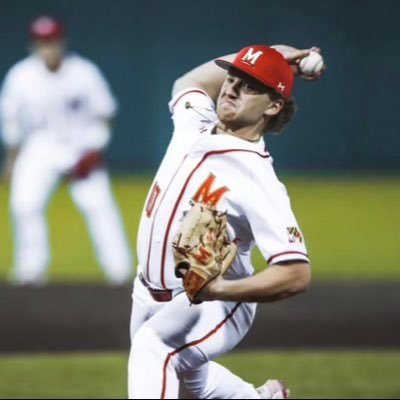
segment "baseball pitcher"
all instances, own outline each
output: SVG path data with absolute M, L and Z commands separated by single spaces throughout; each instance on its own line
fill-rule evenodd
M 139 270 L 134 285 L 131 325 L 131 352 L 129 362 L 129 397 L 134 398 L 178 398 L 180 382 L 195 398 L 287 398 L 289 393 L 278 380 L 270 380 L 257 389 L 212 360 L 234 348 L 246 334 L 254 319 L 257 303 L 277 301 L 302 292 L 308 287 L 311 277 L 309 260 L 303 236 L 292 210 L 287 191 L 275 174 L 271 155 L 266 149 L 263 134 L 267 132 L 280 132 L 290 120 L 295 110 L 292 94 L 295 74 L 301 75 L 298 62 L 308 56 L 311 49 L 299 50 L 286 46 L 252 45 L 236 53 L 199 66 L 176 81 L 169 105 L 174 124 L 174 131 L 171 141 L 151 187 L 141 219 L 138 236 Z M 255 275 L 250 252 L 257 245 L 265 259 L 265 268 Z M 322 74 L 323 70 L 305 79 L 314 80 Z

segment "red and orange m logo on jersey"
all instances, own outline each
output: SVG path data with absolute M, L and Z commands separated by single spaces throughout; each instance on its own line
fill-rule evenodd
M 213 191 L 211 191 L 212 186 L 215 180 L 216 176 L 211 173 L 201 185 L 198 189 L 196 193 L 192 198 L 193 202 L 197 202 L 207 204 L 214 206 L 218 203 L 224 194 L 230 190 L 225 186 L 219 188 Z

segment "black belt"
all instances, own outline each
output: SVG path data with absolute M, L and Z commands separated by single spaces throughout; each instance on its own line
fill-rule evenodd
M 173 291 L 168 289 L 158 289 L 151 287 L 142 274 L 140 273 L 138 276 L 141 282 L 146 288 L 154 300 L 158 302 L 167 302 L 172 300 L 173 296 Z

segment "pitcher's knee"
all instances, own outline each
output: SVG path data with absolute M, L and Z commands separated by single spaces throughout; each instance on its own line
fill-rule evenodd
M 133 339 L 131 344 L 130 367 L 134 365 L 139 365 L 145 361 L 145 362 L 151 372 L 151 365 L 159 365 L 160 363 L 166 368 L 173 370 L 177 373 L 182 373 L 194 367 L 192 366 L 193 360 L 190 351 L 180 351 L 180 349 L 172 345 L 164 338 L 151 328 L 152 327 L 144 326 L 138 330 Z
M 146 357 L 147 360 L 151 359 L 167 357 L 171 349 L 165 344 L 161 337 L 160 337 L 150 328 L 146 326 L 142 326 L 137 332 L 133 338 L 131 346 L 132 354 L 135 359 L 142 357 Z

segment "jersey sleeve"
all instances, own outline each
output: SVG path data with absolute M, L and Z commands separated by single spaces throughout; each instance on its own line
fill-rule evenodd
M 1 137 L 4 144 L 8 147 L 18 146 L 21 142 L 23 138 L 23 133 L 21 127 L 20 115 L 21 105 L 21 99 L 18 76 L 16 71 L 12 69 L 9 71 L 4 80 L 0 94 L 0 115 Z
M 174 125 L 174 136 L 196 134 L 206 128 L 215 125 L 217 118 L 215 108 L 215 104 L 205 91 L 194 87 L 185 89 L 179 92 L 173 97 L 169 103 L 169 109 L 171 113 Z
M 244 202 L 244 210 L 255 241 L 263 256 L 269 265 L 289 261 L 302 261 L 309 262 L 309 258 L 307 252 L 303 236 L 291 207 L 290 200 L 285 187 L 277 178 L 269 160 L 263 160 L 263 165 L 253 165 L 252 175 L 252 190 L 243 191 L 243 195 L 247 197 Z
M 89 84 L 90 104 L 92 115 L 98 118 L 107 120 L 112 118 L 116 114 L 117 110 L 117 102 L 112 93 L 110 86 L 106 80 L 103 74 L 99 68 L 93 63 L 88 63 L 88 78 Z

